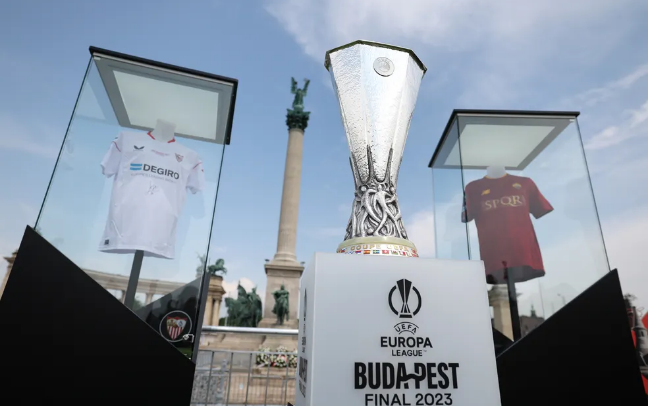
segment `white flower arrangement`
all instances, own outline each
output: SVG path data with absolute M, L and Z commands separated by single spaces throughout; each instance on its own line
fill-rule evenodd
M 258 367 L 271 365 L 269 367 L 278 368 L 284 368 L 288 367 L 295 368 L 297 367 L 297 350 L 291 351 L 287 348 L 283 346 L 280 346 L 274 351 L 267 347 L 260 347 L 259 352 L 256 357 L 256 364 Z M 265 354 L 265 353 L 275 352 L 281 354 Z

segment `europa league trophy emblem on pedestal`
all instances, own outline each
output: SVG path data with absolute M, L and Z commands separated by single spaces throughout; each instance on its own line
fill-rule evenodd
M 351 154 L 350 161 L 355 183 L 355 195 L 344 241 L 339 246 L 337 252 L 371 255 L 390 255 L 418 257 L 414 243 L 409 241 L 404 227 L 396 193 L 398 173 L 421 81 L 427 69 L 412 50 L 368 41 L 356 41 L 326 52 L 325 66 L 330 73 L 339 102 L 344 126 Z

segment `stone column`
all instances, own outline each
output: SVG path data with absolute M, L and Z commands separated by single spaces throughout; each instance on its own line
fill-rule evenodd
M 206 302 L 205 310 L 204 315 L 203 325 L 212 325 L 211 323 L 212 317 L 213 299 L 208 293 L 208 296 Z
M 220 310 L 221 298 L 217 299 L 219 300 L 215 299 L 214 298 L 213 305 L 212 321 L 211 325 L 218 326 L 219 324 L 220 314 Z
M 0 286 L 0 298 L 1 298 L 7 283 L 10 274 L 12 269 L 13 264 L 15 260 L 17 254 L 17 250 L 15 251 L 14 251 L 10 257 L 4 257 L 5 261 L 8 263 L 5 275 L 4 275 L 2 283 Z
M 126 291 L 125 290 L 121 290 L 121 295 L 120 300 L 123 304 L 125 299 L 126 293 Z
M 146 293 L 145 304 L 146 305 L 150 304 L 152 301 L 153 297 L 153 293 Z
M 290 128 L 289 132 L 287 153 L 285 167 L 279 226 L 277 246 L 277 251 L 272 262 L 277 262 L 297 264 L 297 260 L 295 252 L 299 205 L 301 175 L 304 131 L 298 128 Z
M 223 278 L 220 276 L 211 276 L 208 291 L 208 295 L 203 324 L 217 326 L 219 321 L 220 311 L 220 304 L 223 296 L 226 292 L 222 286 Z
M 489 305 L 493 307 L 494 315 L 494 328 L 501 332 L 505 336 L 513 340 L 513 332 L 507 287 L 503 285 L 495 285 L 488 291 Z
M 303 107 L 294 103 L 294 110 L 288 110 L 286 123 L 288 127 L 288 143 L 281 205 L 277 247 L 277 251 L 272 260 L 265 264 L 267 282 L 262 320 L 259 324 L 260 327 L 297 328 L 297 311 L 299 299 L 299 280 L 304 268 L 297 260 L 295 252 L 296 247 L 302 161 L 304 131 L 308 125 L 309 112 L 304 112 Z M 279 289 L 282 284 L 289 293 L 289 321 L 280 326 L 276 324 L 276 317 L 272 312 L 275 301 L 273 292 Z

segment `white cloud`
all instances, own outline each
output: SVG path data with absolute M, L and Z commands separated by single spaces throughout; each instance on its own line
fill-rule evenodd
M 416 245 L 420 257 L 435 257 L 435 224 L 433 211 L 423 210 L 422 211 L 416 212 L 405 225 L 409 239 Z
M 648 238 L 648 220 L 646 208 L 641 211 L 625 213 L 618 218 L 611 219 L 603 224 L 610 265 L 618 270 L 624 292 L 634 294 L 637 298 L 637 306 L 647 309 L 649 301 L 647 288 L 648 284 L 648 272 L 649 266 L 647 254 Z
M 253 288 L 257 286 L 253 281 L 244 277 L 234 281 L 228 282 L 224 280 L 222 285 L 226 292 L 226 294 L 222 297 L 226 298 L 227 297 L 234 298 L 234 299 L 238 298 L 238 293 L 237 289 L 239 284 L 246 289 L 247 293 Z
M 648 69 L 647 65 L 641 65 L 630 73 L 603 86 L 591 89 L 588 90 L 574 97 L 571 101 L 573 103 L 590 107 L 608 101 L 613 98 L 618 94 L 628 89 L 642 79 L 648 75 Z
M 646 7 L 630 0 L 617 1 L 591 0 L 524 2 L 505 0 L 486 2 L 479 0 L 456 1 L 450 0 L 401 0 L 398 7 L 390 0 L 268 0 L 266 10 L 290 33 L 307 54 L 321 64 L 327 50 L 358 39 L 364 39 L 410 47 L 424 60 L 434 78 L 453 78 L 454 83 L 460 84 L 459 101 L 476 108 L 476 104 L 488 103 L 491 108 L 517 99 L 522 87 L 534 87 L 534 77 L 547 81 L 554 67 L 569 64 L 590 68 L 625 41 L 632 24 L 626 15 L 635 7 L 643 12 Z M 579 44 L 578 49 L 568 44 Z
M 432 1 L 422 0 L 402 0 L 397 8 L 391 0 L 362 0 L 351 2 L 344 0 L 277 0 L 269 1 L 266 8 L 303 47 L 306 53 L 317 59 L 325 57 L 323 51 L 356 39 L 369 39 L 374 36 L 416 41 L 442 48 L 461 48 L 487 41 L 511 40 L 519 44 L 525 44 L 525 33 L 541 33 L 549 37 L 557 36 L 556 31 L 573 30 L 610 15 L 611 11 L 623 7 L 625 2 L 575 0 L 567 3 L 558 0 L 530 3 L 523 3 L 512 0 L 486 2 L 474 0 L 460 2 L 449 0 Z M 501 47 L 512 46 L 506 42 L 500 42 Z
M 647 100 L 641 106 L 633 110 L 628 110 L 623 114 L 626 116 L 624 120 L 621 124 L 608 126 L 598 133 L 588 139 L 584 148 L 594 150 L 607 148 L 621 143 L 631 138 L 647 134 L 647 129 L 646 125 L 647 119 Z
M 585 140 L 585 148 L 591 150 L 601 150 L 619 144 L 631 138 L 647 134 L 647 100 L 640 104 L 630 105 L 628 98 L 636 94 L 641 81 L 646 81 L 647 75 L 647 65 L 641 65 L 622 77 L 613 80 L 602 86 L 587 90 L 575 96 L 570 97 L 559 103 L 562 107 L 581 106 L 585 108 L 585 118 L 581 123 L 587 123 L 588 128 L 595 129 L 592 136 L 588 133 L 582 134 Z

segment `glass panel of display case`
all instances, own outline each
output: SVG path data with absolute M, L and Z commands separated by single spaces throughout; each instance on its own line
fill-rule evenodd
M 459 220 L 462 212 L 464 193 L 457 186 L 463 184 L 462 177 L 460 152 L 459 148 L 452 149 L 453 145 L 458 145 L 458 127 L 456 119 L 446 129 L 445 136 L 449 141 L 437 147 L 446 149 L 438 152 L 449 157 L 449 161 L 454 163 L 451 167 L 434 164 L 433 181 L 435 236 L 435 247 L 436 257 L 441 258 L 466 260 L 470 258 L 467 237 L 467 225 Z
M 130 281 L 136 294 L 132 309 L 145 319 L 154 313 L 161 321 L 155 328 L 169 341 L 176 342 L 196 326 L 201 300 L 200 291 L 207 258 L 224 149 L 229 140 L 236 80 L 224 78 L 102 50 L 91 48 L 92 55 L 36 225 L 41 235 L 120 300 L 124 301 L 132 272 L 139 268 L 139 277 Z M 183 352 L 192 355 L 185 342 Z
M 609 267 L 577 120 L 578 113 L 506 112 L 455 111 L 452 118 L 458 129 L 457 139 L 444 137 L 432 162 L 433 172 L 455 170 L 461 172 L 461 189 L 466 203 L 462 211 L 462 222 L 466 225 L 469 259 L 484 261 L 494 326 L 511 339 L 528 333 L 609 271 Z M 446 244 L 444 237 L 437 234 L 439 245 Z M 436 233 L 441 230 L 436 223 Z M 463 259 L 452 255 L 448 258 Z

